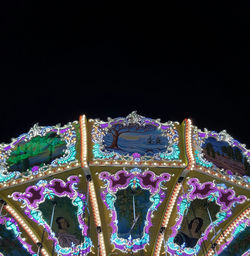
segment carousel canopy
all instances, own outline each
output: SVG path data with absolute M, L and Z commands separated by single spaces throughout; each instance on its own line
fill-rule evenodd
M 249 195 L 250 181 L 250 152 L 245 145 L 233 138 L 224 130 L 219 132 L 198 129 L 189 118 L 180 123 L 172 121 L 162 123 L 160 119 L 151 119 L 133 112 L 126 117 L 109 118 L 105 121 L 97 119 L 87 119 L 85 115 L 81 115 L 78 120 L 65 125 L 43 126 L 36 124 L 28 131 L 15 138 L 8 144 L 0 143 L 0 255 L 8 256 L 31 255 L 62 255 L 96 255 L 100 256 L 119 255 L 157 256 L 164 255 L 204 256 L 219 255 L 250 255 L 249 231 L 250 219 Z

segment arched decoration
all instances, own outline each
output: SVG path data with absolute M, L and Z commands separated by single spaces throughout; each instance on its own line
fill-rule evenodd
M 209 169 L 216 172 L 220 176 L 228 176 L 229 180 L 240 185 L 243 183 L 250 183 L 250 151 L 245 148 L 247 147 L 231 137 L 225 130 L 219 133 L 213 131 L 211 132 L 207 130 L 203 132 L 195 127 L 193 134 L 193 147 L 195 159 L 195 164 L 199 167 Z
M 18 224 L 15 220 L 15 219 L 7 215 L 1 216 L 0 217 L 0 255 L 7 256 L 16 256 L 21 255 L 28 256 L 33 255 L 31 256 L 36 256 L 36 254 L 32 248 L 31 244 L 27 243 L 20 229 Z
M 24 208 L 24 213 L 33 221 L 44 228 L 48 234 L 48 238 L 52 240 L 54 244 L 55 252 L 63 256 L 73 255 L 75 253 L 81 253 L 86 255 L 90 252 L 92 245 L 92 241 L 87 235 L 87 226 L 84 219 L 84 213 L 86 205 L 86 196 L 78 191 L 77 185 L 80 180 L 78 176 L 69 176 L 66 182 L 60 179 L 52 179 L 49 181 L 41 180 L 34 185 L 28 186 L 24 193 L 15 192 L 10 196 L 13 200 L 21 202 Z M 55 219 L 52 226 L 51 219 L 52 205 L 56 204 Z M 63 229 L 61 225 L 68 226 L 64 228 L 64 233 L 59 231 Z
M 91 135 L 93 146 L 92 150 L 93 156 L 93 161 L 103 160 L 106 161 L 132 161 L 142 165 L 143 162 L 154 161 L 180 161 L 179 135 L 176 127 L 177 123 L 170 122 L 166 123 L 162 123 L 158 120 L 155 120 L 138 115 L 136 112 L 133 112 L 125 118 L 120 118 L 110 119 L 106 122 L 95 120 L 92 128 Z
M 234 189 L 229 189 L 223 184 L 217 184 L 213 182 L 206 182 L 202 183 L 196 178 L 190 178 L 187 183 L 190 188 L 187 193 L 182 194 L 177 200 L 177 213 L 178 215 L 176 223 L 172 228 L 172 234 L 165 244 L 165 248 L 170 255 L 179 255 L 188 256 L 197 254 L 201 249 L 203 241 L 207 240 L 209 233 L 232 215 L 232 208 L 238 204 L 244 203 L 247 198 L 245 195 L 236 196 Z M 194 221 L 196 221 L 196 229 L 197 237 L 192 235 L 183 229 L 186 224 L 186 230 L 191 230 Z M 184 223 L 184 217 L 189 216 L 189 212 L 193 210 L 194 207 L 195 209 L 193 216 L 188 223 Z M 203 207 L 202 211 L 205 211 L 196 216 L 198 206 Z M 206 225 L 205 223 L 204 215 L 209 216 Z M 206 206 L 210 203 L 211 204 L 210 211 L 206 212 L 209 207 Z M 204 205 L 200 205 L 203 201 Z M 205 226 L 202 230 L 202 225 Z
M 111 221 L 110 225 L 112 228 L 112 232 L 110 240 L 115 248 L 123 252 L 136 252 L 145 248 L 145 245 L 149 243 L 150 239 L 149 234 L 149 230 L 152 225 L 151 219 L 154 213 L 166 197 L 166 192 L 164 192 L 164 183 L 170 180 L 170 174 L 164 173 L 158 176 L 153 172 L 149 170 L 144 171 L 138 168 L 134 168 L 129 171 L 121 170 L 114 174 L 113 175 L 106 171 L 99 173 L 99 178 L 105 183 L 103 191 L 101 193 L 102 200 L 111 214 Z
M 43 127 L 36 124 L 31 128 L 29 132 L 21 135 L 17 139 L 13 139 L 12 143 L 7 145 L 2 143 L 0 146 L 0 183 L 4 183 L 15 180 L 15 184 L 20 179 L 28 179 L 33 176 L 41 173 L 41 175 L 47 173 L 50 169 L 62 166 L 76 161 L 76 131 L 74 125 L 70 123 L 70 124 L 64 127 L 54 126 L 47 126 Z

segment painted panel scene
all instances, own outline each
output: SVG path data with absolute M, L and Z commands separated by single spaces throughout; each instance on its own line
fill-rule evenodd
M 215 202 L 210 202 L 206 199 L 200 200 L 202 199 L 196 199 L 191 202 L 190 206 L 187 213 L 184 217 L 182 222 L 181 227 L 178 233 L 174 238 L 174 242 L 180 246 L 185 247 L 194 248 L 200 238 L 202 233 L 206 230 L 211 223 L 216 220 L 216 214 L 219 212 L 220 208 Z
M 8 230 L 5 226 L 0 224 L 0 255 L 9 256 L 30 256 L 31 254 L 25 249 L 21 243 L 17 238 L 12 230 Z
M 245 252 L 249 251 L 249 254 L 245 254 L 248 255 L 250 254 L 250 227 L 248 226 L 234 238 L 234 240 L 224 249 L 220 255 L 221 256 L 240 256 L 244 254 Z
M 133 124 L 126 126 L 121 125 L 123 124 L 116 124 L 112 126 L 112 127 L 104 137 L 104 142 L 105 150 L 110 151 L 114 151 L 120 154 L 127 154 L 131 155 L 134 153 L 138 153 L 142 155 L 147 155 L 151 156 L 157 153 L 161 152 L 165 152 L 168 145 L 168 139 L 161 130 L 156 127 L 157 126 L 149 125 L 141 126 Z
M 237 147 L 233 147 L 228 144 L 227 142 L 219 141 L 218 141 L 214 138 L 208 137 L 203 145 L 203 150 L 204 156 L 207 160 L 211 162 L 220 169 L 229 170 L 229 174 L 237 174 L 243 176 L 245 175 L 250 176 L 250 164 L 247 160 L 247 158 L 243 155 L 241 150 Z
M 35 171 L 41 166 L 45 164 L 49 164 L 55 159 L 61 157 L 64 153 L 66 149 L 66 143 L 60 136 L 53 132 L 51 132 L 46 135 L 42 137 L 41 136 L 37 136 L 31 139 L 30 141 L 26 142 L 23 141 L 17 144 L 16 148 L 12 151 L 7 161 L 9 171 L 18 171 L 22 173 L 26 172 L 27 170 L 31 170 Z
M 78 221 L 77 216 L 77 207 L 72 204 L 71 199 L 64 197 L 55 197 L 53 200 L 56 204 L 54 215 L 54 220 L 52 225 L 52 229 L 55 233 L 61 247 L 71 247 L 72 242 L 76 245 L 80 244 L 81 238 L 81 232 Z M 51 200 L 46 200 L 45 202 L 39 205 L 39 209 L 42 213 L 43 218 L 49 225 L 50 223 L 53 205 Z
M 118 224 L 118 236 L 121 238 L 128 239 L 130 235 L 132 239 L 142 238 L 145 224 L 146 218 L 147 213 L 152 204 L 150 200 L 150 193 L 148 190 L 144 190 L 140 188 L 133 189 L 129 186 L 127 189 L 119 190 L 116 194 L 117 199 L 114 204 L 117 214 Z

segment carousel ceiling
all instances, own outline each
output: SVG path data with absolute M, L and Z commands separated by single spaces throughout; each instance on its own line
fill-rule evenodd
M 169 121 L 164 123 L 159 120 L 144 117 L 132 111 L 127 117 L 109 118 L 105 121 L 88 119 L 83 114 L 79 119 L 62 127 L 59 125 L 42 127 L 36 124 L 27 132 L 14 139 L 8 144 L 0 144 L 0 256 L 41 255 L 45 256 L 96 255 L 100 256 L 123 255 L 153 256 L 168 255 L 201 256 L 222 255 L 250 255 L 249 231 L 250 221 L 249 193 L 250 183 L 250 151 L 242 144 L 233 138 L 225 131 L 218 132 L 199 129 L 193 125 L 190 119 L 186 119 L 181 123 Z

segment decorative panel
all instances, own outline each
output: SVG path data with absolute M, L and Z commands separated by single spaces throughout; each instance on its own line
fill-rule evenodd
M 76 158 L 76 145 L 77 139 L 76 122 L 74 125 L 70 123 L 70 124 L 64 127 L 52 126 L 41 127 L 36 125 L 27 133 L 20 135 L 17 139 L 13 139 L 12 143 L 8 144 L 0 144 L 0 184 L 5 185 L 2 183 L 10 184 L 11 181 L 13 185 L 17 183 L 33 179 L 36 176 L 40 176 L 39 177 L 50 174 L 52 169 L 58 168 L 62 166 L 71 165 L 78 165 L 78 161 Z
M 250 181 L 249 174 L 250 176 L 250 151 L 246 149 L 245 145 L 241 144 L 224 131 L 220 132 L 221 133 L 207 131 L 203 132 L 195 128 L 193 135 L 193 147 L 196 165 L 210 169 L 215 171 L 223 175 L 229 176 L 230 180 L 236 182 L 242 182 L 249 183 Z
M 207 240 L 210 232 L 215 232 L 218 226 L 232 216 L 232 210 L 237 204 L 241 204 L 245 202 L 247 198 L 245 195 L 241 195 L 237 196 L 232 188 L 227 188 L 226 184 L 218 184 L 214 182 L 201 182 L 196 178 L 190 178 L 187 182 L 188 187 L 189 185 L 188 193 L 183 193 L 177 200 L 177 220 L 175 224 L 172 228 L 172 233 L 166 244 L 166 249 L 170 255 L 181 255 L 186 256 L 198 254 L 201 250 L 201 254 L 204 254 L 202 243 Z
M 135 112 L 133 112 L 125 118 L 120 118 L 110 119 L 106 122 L 95 120 L 94 119 L 91 132 L 92 152 L 92 164 L 97 164 L 103 161 L 106 163 L 136 163 L 139 165 L 145 165 L 154 162 L 174 162 L 181 163 L 180 135 L 178 129 L 178 122 L 173 123 L 173 122 L 162 123 L 158 120 L 147 118 L 139 115 Z
M 17 192 L 12 193 L 10 196 L 14 201 L 18 201 L 22 203 L 24 208 L 24 213 L 33 221 L 44 228 L 44 229 L 48 234 L 48 238 L 53 241 L 55 252 L 61 255 L 72 255 L 75 253 L 81 253 L 87 255 L 90 251 L 93 245 L 87 231 L 88 229 L 85 218 L 86 195 L 78 191 L 78 186 L 80 179 L 77 175 L 72 175 L 65 180 L 54 178 L 48 181 L 46 180 L 40 180 L 34 185 L 28 186 L 23 193 Z
M 124 252 L 127 251 L 131 251 L 136 252 L 141 249 L 144 249 L 145 245 L 149 243 L 150 239 L 149 234 L 149 230 L 152 225 L 151 219 L 154 213 L 165 198 L 166 194 L 165 190 L 166 182 L 170 180 L 170 174 L 164 173 L 158 176 L 153 172 L 149 170 L 142 171 L 141 169 L 135 168 L 129 171 L 121 170 L 112 175 L 106 171 L 100 173 L 99 178 L 105 182 L 104 189 L 101 193 L 101 197 L 104 203 L 111 215 L 111 221 L 110 226 L 112 227 L 111 242 L 116 248 Z

